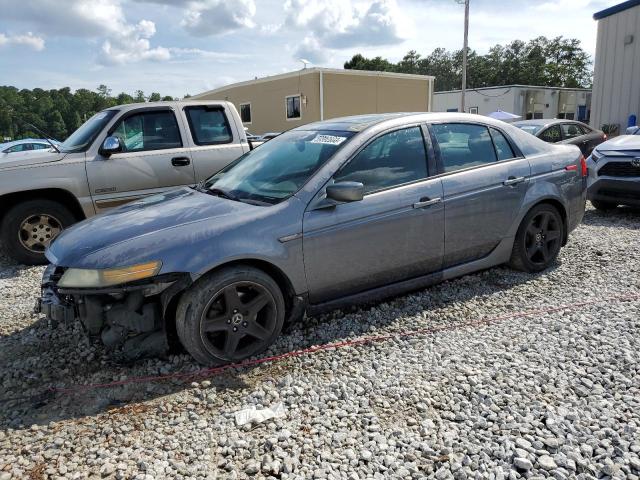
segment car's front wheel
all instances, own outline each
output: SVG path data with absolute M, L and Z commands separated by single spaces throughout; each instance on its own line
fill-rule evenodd
M 23 264 L 30 265 L 35 265 L 47 263 L 44 253 L 46 249 L 55 238 L 66 228 L 75 223 L 76 219 L 70 210 L 60 203 L 45 199 L 35 199 L 20 203 L 11 208 L 3 218 L 0 235 L 4 246 L 9 256 Z
M 180 300 L 176 314 L 176 330 L 183 346 L 198 362 L 211 366 L 240 361 L 265 350 L 274 342 L 282 328 L 285 316 L 285 303 L 281 290 L 273 279 L 261 270 L 248 266 L 234 266 L 211 273 L 198 280 L 185 294 Z
M 549 204 L 542 204 L 531 209 L 523 219 L 517 232 L 509 264 L 512 268 L 529 272 L 538 272 L 544 270 L 554 263 L 562 245 L 564 226 L 561 215 L 555 207 Z
M 610 202 L 594 200 L 591 200 L 592 205 L 598 210 L 603 211 L 607 211 L 615 209 L 617 206 L 617 204 Z

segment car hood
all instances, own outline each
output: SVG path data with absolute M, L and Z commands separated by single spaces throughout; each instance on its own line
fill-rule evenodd
M 640 150 L 640 135 L 621 135 L 604 142 L 595 148 L 599 151 L 632 150 Z
M 243 203 L 214 196 L 189 188 L 185 188 L 147 197 L 86 220 L 64 231 L 53 243 L 47 252 L 47 256 L 52 263 L 63 266 L 83 268 L 102 268 L 134 264 L 150 260 L 162 259 L 162 252 L 174 249 L 187 249 L 197 240 L 214 237 L 236 224 L 243 224 L 265 215 L 271 208 Z
M 64 153 L 54 152 L 47 150 L 32 150 L 32 151 L 9 153 L 0 153 L 0 170 L 24 166 L 30 166 L 45 163 L 53 162 L 61 160 L 68 154 Z

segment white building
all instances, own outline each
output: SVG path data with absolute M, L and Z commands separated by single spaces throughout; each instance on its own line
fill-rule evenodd
M 477 113 L 483 115 L 500 110 L 520 115 L 524 119 L 553 118 L 562 118 L 589 121 L 591 105 L 591 89 L 545 87 L 520 85 L 501 86 L 467 89 L 465 96 L 466 113 Z M 452 91 L 434 92 L 434 111 L 459 111 L 461 100 L 461 90 L 453 90 Z
M 597 39 L 594 69 L 592 126 L 600 128 L 604 125 L 617 125 L 621 134 L 628 125 L 630 115 L 640 115 L 640 0 L 629 0 L 594 14 L 594 19 L 598 21 Z

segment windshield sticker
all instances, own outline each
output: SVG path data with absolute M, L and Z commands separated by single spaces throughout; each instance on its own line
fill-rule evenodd
M 322 134 L 318 134 L 310 143 L 320 144 L 339 145 L 344 142 L 348 138 L 344 137 Z

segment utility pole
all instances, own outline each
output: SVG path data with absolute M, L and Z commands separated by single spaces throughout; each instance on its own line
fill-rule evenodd
M 462 64 L 462 75 L 461 98 L 461 112 L 466 112 L 465 99 L 466 88 L 467 78 L 467 62 L 468 40 L 469 14 L 469 0 L 463 0 L 465 8 L 464 27 L 464 39 L 463 43 Z

